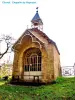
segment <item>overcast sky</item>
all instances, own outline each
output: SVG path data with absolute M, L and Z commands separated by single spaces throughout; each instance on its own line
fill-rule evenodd
M 61 67 L 62 66 L 69 66 L 74 64 L 75 60 L 75 0 L 20 0 L 24 2 L 29 1 L 35 2 L 36 3 L 27 4 L 29 3 L 22 4 L 24 3 L 17 4 L 13 4 L 12 1 L 21 1 L 19 0 L 6 0 L 4 1 L 8 1 L 12 2 L 10 4 L 4 3 L 3 4 L 4 0 L 1 0 L 0 3 L 0 35 L 3 34 L 11 34 L 17 40 L 26 29 L 28 24 L 29 29 L 31 25 L 31 20 L 35 14 L 36 12 L 36 8 L 38 5 L 39 9 L 39 14 L 41 18 L 42 19 L 44 24 L 43 26 L 43 30 L 49 37 L 50 38 L 55 41 L 57 45 L 60 52 Z M 6 57 L 2 59 L 4 60 Z M 12 58 L 11 56 L 10 58 Z

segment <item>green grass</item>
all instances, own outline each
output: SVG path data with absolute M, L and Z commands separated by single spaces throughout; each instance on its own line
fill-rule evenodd
M 55 84 L 44 85 L 40 86 L 20 86 L 5 84 L 5 83 L 4 81 L 0 81 L 0 100 L 75 100 L 75 78 L 59 78 L 57 79 Z

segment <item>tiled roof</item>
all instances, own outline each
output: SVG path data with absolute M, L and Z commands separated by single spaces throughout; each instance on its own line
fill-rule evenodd
M 60 54 L 60 53 L 55 42 L 51 39 L 43 32 L 41 31 L 37 28 L 31 28 L 33 29 L 28 29 L 32 31 L 38 32 L 38 34 L 40 34 L 47 39 L 49 43 L 52 43 L 55 47 L 58 53 Z
M 30 28 L 32 29 L 27 29 L 21 36 L 14 44 L 12 48 L 14 48 L 14 47 L 22 37 L 25 33 L 26 31 L 30 31 L 28 32 L 32 31 L 39 32 L 37 33 L 42 35 L 41 36 L 46 38 L 50 44 L 51 42 L 55 47 L 59 55 L 60 55 L 60 53 L 55 42 L 51 39 L 43 32 L 41 31 L 37 28 Z

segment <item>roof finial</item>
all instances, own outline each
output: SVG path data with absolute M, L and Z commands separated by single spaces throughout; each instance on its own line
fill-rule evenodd
M 36 11 L 38 14 L 38 7 L 36 7 Z

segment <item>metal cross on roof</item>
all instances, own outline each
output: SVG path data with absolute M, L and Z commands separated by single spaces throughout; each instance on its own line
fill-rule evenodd
M 38 7 L 36 7 L 36 12 L 38 12 Z

